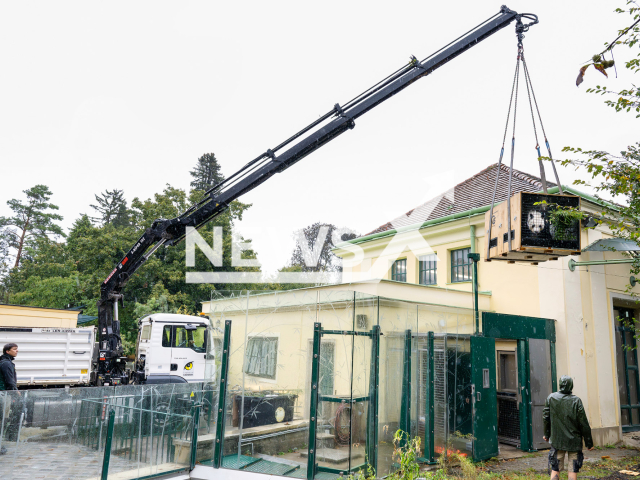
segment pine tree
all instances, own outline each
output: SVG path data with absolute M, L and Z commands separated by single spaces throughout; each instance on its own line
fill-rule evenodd
M 11 254 L 8 239 L 14 236 L 15 232 L 10 231 L 10 229 L 0 228 L 0 284 L 3 279 L 8 273 L 10 269 L 11 259 Z M 3 297 L 2 292 L 2 288 L 0 285 L 0 300 Z
M 206 153 L 199 158 L 195 167 L 190 173 L 193 178 L 190 184 L 192 189 L 202 191 L 207 190 L 213 186 L 223 181 L 224 177 L 220 170 L 222 170 L 216 158 L 214 153 Z
M 34 245 L 39 240 L 47 240 L 50 234 L 65 236 L 61 227 L 53 222 L 64 220 L 61 215 L 49 211 L 58 210 L 58 206 L 48 202 L 52 193 L 46 185 L 37 185 L 29 189 L 23 191 L 27 197 L 26 204 L 17 199 L 8 200 L 7 204 L 14 213 L 13 217 L 0 217 L 0 228 L 4 241 L 11 248 L 16 250 L 14 268 L 18 266 L 26 246 Z
M 122 190 L 115 189 L 111 191 L 107 190 L 99 195 L 95 195 L 97 205 L 90 205 L 90 207 L 97 211 L 99 216 L 90 218 L 95 222 L 104 226 L 112 222 L 115 226 L 123 226 L 129 224 L 129 218 L 126 200 Z

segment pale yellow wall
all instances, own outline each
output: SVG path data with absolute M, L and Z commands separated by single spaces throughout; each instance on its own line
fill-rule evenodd
M 578 267 L 574 273 L 568 269 L 569 257 L 543 262 L 536 266 L 522 263 L 511 264 L 501 261 L 485 262 L 484 214 L 413 231 L 408 228 L 392 237 L 379 238 L 359 245 L 364 253 L 360 276 L 382 256 L 390 266 L 397 251 L 386 247 L 392 242 L 405 246 L 402 255 L 408 259 L 407 269 L 417 269 L 417 256 L 430 249 L 438 255 L 438 286 L 462 292 L 471 292 L 471 283 L 450 284 L 450 249 L 469 247 L 470 243 L 469 225 L 476 225 L 476 251 L 480 253 L 479 274 L 479 291 L 491 292 L 489 310 L 501 313 L 556 319 L 556 348 L 558 377 L 566 374 L 574 377 L 575 393 L 581 397 L 593 428 L 614 431 L 620 424 L 615 341 L 613 333 L 613 298 L 631 298 L 627 289 L 630 273 L 629 265 L 617 265 Z M 582 230 L 582 248 L 599 239 L 611 237 L 611 231 L 600 227 L 596 230 Z M 576 261 L 622 258 L 620 254 L 608 253 L 587 253 L 573 257 Z M 346 260 L 344 278 L 353 281 L 360 277 L 351 274 L 352 265 Z M 598 207 L 583 200 L 582 205 L 585 212 L 598 213 Z M 344 259 L 355 258 L 351 253 L 339 251 L 335 253 L 346 255 Z M 633 288 L 633 294 L 640 295 L 640 285 Z M 417 276 L 408 276 L 408 282 L 417 282 Z M 381 278 L 390 278 L 386 270 Z M 414 266 L 409 265 L 409 258 L 415 262 Z M 375 275 L 376 271 L 373 267 L 369 273 Z M 406 242 L 401 237 L 414 239 Z M 421 240 L 428 242 L 427 249 Z
M 0 326 L 5 327 L 28 327 L 45 328 L 49 327 L 60 328 L 73 328 L 77 327 L 78 311 L 73 311 L 52 309 L 24 306 L 4 305 L 0 304 Z

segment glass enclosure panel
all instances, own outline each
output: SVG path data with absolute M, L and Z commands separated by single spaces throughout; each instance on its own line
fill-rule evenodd
M 409 379 L 404 377 L 405 369 L 405 361 L 411 358 L 411 352 L 405 350 L 407 332 L 416 328 L 416 304 L 383 298 L 379 298 L 379 322 L 382 334 L 380 350 L 380 370 L 381 384 L 379 390 L 379 431 L 378 476 L 386 475 L 394 471 L 393 444 L 394 436 L 398 430 L 411 434 L 411 393 L 407 398 L 403 397 L 403 388 L 407 389 Z M 400 415 L 408 410 L 409 421 L 403 420 Z
M 323 474 L 346 472 L 369 462 L 369 454 L 377 453 L 376 475 L 385 475 L 394 471 L 393 436 L 400 429 L 424 440 L 427 397 L 428 332 L 437 332 L 434 351 L 436 452 L 441 453 L 451 448 L 471 455 L 471 413 L 469 335 L 474 327 L 472 309 L 422 304 L 340 290 L 311 289 L 273 292 L 215 292 L 203 310 L 211 320 L 211 339 L 206 347 L 207 379 L 200 392 L 205 416 L 209 405 L 209 418 L 201 417 L 197 459 L 202 464 L 212 464 L 217 413 L 215 392 L 219 391 L 224 327 L 227 320 L 232 321 L 226 405 L 223 467 L 290 476 L 304 475 L 309 452 L 308 443 L 312 384 L 317 388 L 318 399 L 315 461 Z M 318 358 L 318 377 L 312 379 L 314 323 L 320 323 L 323 331 Z M 377 367 L 379 372 L 377 434 L 377 451 L 372 449 L 376 424 L 371 398 L 375 386 L 371 381 Z M 372 327 L 379 324 L 381 332 L 378 363 L 372 362 Z
M 435 392 L 434 407 L 435 413 L 434 436 L 435 451 L 437 455 L 446 454 L 452 451 L 471 456 L 473 451 L 472 436 L 473 428 L 471 386 L 471 365 L 469 335 L 437 334 L 434 340 L 434 386 Z
M 184 469 L 190 464 L 193 423 L 196 411 L 195 406 L 201 396 L 202 384 L 191 384 L 137 385 L 116 387 L 115 395 L 110 398 L 106 407 L 108 426 L 109 412 L 114 411 L 114 420 L 108 476 L 116 476 L 120 479 L 132 479 Z
M 373 343 L 371 336 L 361 336 L 355 335 L 353 339 L 353 354 L 352 358 L 353 370 L 353 375 L 351 393 L 351 426 L 350 459 L 351 469 L 364 464 L 370 464 L 373 459 L 369 459 L 367 449 L 368 442 L 375 439 L 367 439 L 368 423 L 375 422 L 375 418 L 370 418 L 371 397 L 372 347 Z M 354 332 L 371 334 L 373 326 L 377 321 L 375 317 L 375 301 L 369 296 L 355 292 L 355 313 Z
M 16 392 L 2 392 L 0 399 L 1 448 L 7 449 L 0 463 L 0 473 L 7 478 L 13 478 L 13 472 L 27 470 L 33 474 L 55 472 L 56 478 L 78 478 L 79 473 L 86 478 L 100 478 L 108 439 L 111 443 L 108 473 L 122 479 L 142 477 L 187 467 L 189 463 L 194 410 L 193 406 L 201 397 L 202 384 L 154 385 L 35 390 Z M 47 461 L 33 462 L 35 451 L 42 452 Z M 109 432 L 109 417 L 113 410 L 113 431 Z
M 222 359 L 224 352 L 224 333 L 227 320 L 231 322 L 231 333 L 228 354 L 228 375 L 226 381 L 227 388 L 224 411 L 220 412 L 217 408 L 214 423 L 209 429 L 211 433 L 205 438 L 199 438 L 197 460 L 206 466 L 213 463 L 216 440 L 216 431 L 218 419 L 223 417 L 225 424 L 225 440 L 222 451 L 223 461 L 223 467 L 229 466 L 231 456 L 238 453 L 238 427 L 237 410 L 234 417 L 234 398 L 242 389 L 241 381 L 245 342 L 244 335 L 244 328 L 247 309 L 247 293 L 240 291 L 212 291 L 212 297 L 208 306 L 203 305 L 203 312 L 208 315 L 212 326 L 213 340 L 213 353 L 207 357 L 205 373 L 220 378 L 221 373 Z M 220 385 L 220 379 L 217 383 L 208 377 L 209 383 L 219 391 Z M 206 454 L 199 454 L 202 449 Z
M 471 456 L 473 452 L 472 445 L 473 430 L 472 407 L 472 395 L 471 358 L 469 337 L 465 335 L 448 335 L 447 344 L 447 366 L 448 370 L 447 379 L 447 388 L 449 444 L 448 449 Z
M 317 315 L 317 292 L 297 291 L 268 292 L 217 292 L 207 307 L 213 326 L 219 323 L 222 331 L 227 320 L 231 320 L 231 345 L 229 354 L 223 459 L 222 467 L 257 472 L 283 474 L 305 470 L 308 445 L 309 408 L 313 330 Z M 332 353 L 328 347 L 323 356 L 324 360 L 322 386 L 323 391 L 332 391 L 334 379 Z M 215 441 L 212 437 L 210 451 L 212 460 Z M 217 363 L 221 356 L 215 355 Z M 216 366 L 211 371 L 220 369 Z
M 86 472 L 88 477 L 100 475 L 103 453 L 100 448 L 104 443 L 104 436 L 99 436 L 102 423 L 101 410 L 83 408 L 84 404 L 83 400 L 93 395 L 106 397 L 111 396 L 114 386 L 88 389 L 56 389 L 0 392 L 0 449 L 6 449 L 6 453 L 0 457 L 0 472 L 3 478 L 13 478 L 17 472 L 24 472 L 26 468 L 33 474 L 55 471 L 61 475 L 73 476 L 79 471 Z M 47 460 L 33 464 L 34 455 L 41 451 Z M 87 430 L 92 432 L 91 437 L 86 436 Z
M 343 334 L 357 329 L 356 313 L 367 316 L 367 312 L 359 313 L 354 307 L 355 293 L 347 291 L 320 291 L 318 295 L 318 320 L 324 331 L 329 330 L 335 333 L 322 335 L 321 358 L 324 343 L 332 344 L 334 352 L 334 371 L 330 372 L 328 363 L 321 363 L 321 384 L 328 374 L 333 376 L 333 391 L 327 394 L 320 393 L 318 405 L 318 426 L 316 434 L 316 461 L 319 466 L 347 472 L 352 466 L 352 451 L 355 441 L 353 427 L 358 431 L 360 416 L 353 415 L 363 407 L 352 403 L 354 382 L 359 384 L 366 379 L 354 379 L 353 368 L 356 347 L 360 346 L 351 334 Z M 364 458 L 362 452 L 356 462 L 363 464 Z M 368 318 L 360 317 L 361 325 L 371 320 Z M 360 368 L 357 374 L 361 374 Z

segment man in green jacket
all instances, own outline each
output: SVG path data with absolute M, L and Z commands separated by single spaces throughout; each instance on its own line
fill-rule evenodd
M 582 451 L 583 441 L 588 450 L 593 450 L 593 441 L 590 426 L 582 402 L 580 398 L 572 394 L 573 386 L 573 380 L 568 376 L 562 376 L 560 380 L 560 391 L 550 394 L 546 400 L 543 412 L 544 432 L 544 440 L 551 442 L 551 448 L 549 454 L 549 463 L 551 480 L 558 480 L 559 472 L 563 469 L 565 452 L 567 453 L 569 462 L 568 471 L 569 480 L 576 480 L 584 459 Z

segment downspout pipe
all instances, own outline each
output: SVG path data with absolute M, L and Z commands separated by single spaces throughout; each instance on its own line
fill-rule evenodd
M 476 230 L 475 225 L 470 225 L 470 253 L 469 257 L 473 262 L 473 286 L 474 306 L 475 328 L 475 335 L 479 335 L 480 333 L 478 302 L 478 273 L 477 266 L 480 256 L 476 251 Z
M 470 253 L 476 253 L 476 229 L 475 225 L 470 225 Z
M 568 263 L 568 268 L 569 266 L 570 271 L 575 271 L 575 267 L 582 266 L 598 265 L 617 264 L 629 264 L 633 263 L 637 261 L 637 259 L 621 259 L 607 260 L 585 261 L 575 261 L 574 259 L 570 259 Z

